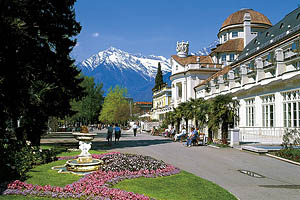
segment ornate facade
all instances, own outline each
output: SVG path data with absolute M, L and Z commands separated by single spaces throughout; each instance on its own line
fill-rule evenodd
M 300 127 L 300 58 L 299 54 L 300 50 L 300 8 L 297 8 L 273 26 L 270 22 L 267 17 L 260 13 L 250 9 L 245 9 L 235 12 L 226 19 L 222 25 L 218 34 L 220 44 L 218 45 L 206 59 L 211 61 L 206 67 L 199 61 L 195 71 L 190 68 L 195 64 L 189 60 L 191 56 L 181 57 L 171 56 L 172 74 L 172 98 L 174 107 L 183 101 L 187 101 L 190 97 L 195 98 L 202 98 L 209 99 L 221 94 L 231 94 L 241 103 L 238 110 L 239 116 L 239 122 L 236 126 L 240 131 L 240 135 L 239 140 L 243 142 L 282 143 L 282 137 L 285 128 L 293 127 Z M 215 133 L 215 137 L 219 138 L 221 134 Z M 211 68 L 207 66 L 215 66 Z

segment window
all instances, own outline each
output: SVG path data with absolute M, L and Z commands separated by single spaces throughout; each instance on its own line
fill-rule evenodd
M 245 100 L 246 102 L 246 126 L 254 126 L 255 122 L 254 120 L 255 118 L 254 119 L 255 115 L 255 100 L 256 99 L 253 98 Z
M 225 34 L 224 37 L 224 41 L 227 41 L 227 34 Z
M 300 47 L 299 44 L 299 40 L 297 40 L 293 42 L 292 45 L 292 51 L 295 53 L 299 52 Z
M 262 111 L 263 127 L 274 127 L 275 115 L 275 95 L 267 95 L 269 96 L 265 96 L 261 97 L 262 101 Z
M 221 57 L 222 62 L 223 61 L 226 61 L 226 54 L 223 54 Z
M 284 27 L 284 23 L 281 23 L 280 28 L 280 29 Z
M 267 56 L 267 61 L 271 63 L 274 63 L 275 59 L 274 58 L 274 52 L 270 52 Z
M 234 54 L 230 54 L 230 61 L 234 61 Z
M 238 32 L 232 32 L 232 38 L 238 37 Z
M 234 76 L 236 77 L 240 77 L 240 69 L 238 68 L 236 68 L 232 71 L 234 71 Z
M 296 91 L 291 91 L 282 93 L 283 99 L 283 107 L 284 123 L 284 127 L 300 127 L 300 90 L 294 90 Z
M 255 70 L 255 66 L 254 61 L 253 59 L 248 65 L 249 72 L 250 71 L 254 71 Z
M 265 37 L 269 36 L 269 32 L 267 32 L 265 36 L 267 36 Z

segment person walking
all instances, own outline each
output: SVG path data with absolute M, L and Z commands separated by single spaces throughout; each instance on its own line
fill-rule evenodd
M 113 128 L 111 124 L 110 123 L 107 129 L 107 135 L 108 145 L 111 145 L 113 132 Z
M 115 144 L 118 139 L 118 142 L 121 136 L 121 128 L 117 125 L 119 124 L 115 124 L 115 129 L 114 127 L 115 133 Z
M 135 122 L 132 127 L 133 128 L 134 136 L 136 136 L 138 126 L 137 126 Z

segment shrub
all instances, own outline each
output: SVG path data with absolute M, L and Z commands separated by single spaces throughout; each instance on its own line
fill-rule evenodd
M 289 148 L 293 148 L 293 145 L 300 145 L 300 130 L 296 129 L 287 129 L 286 128 L 285 133 L 283 136 L 283 140 L 282 145 L 285 149 Z
M 275 152 L 275 155 L 280 157 L 284 158 L 298 162 L 300 162 L 300 149 L 286 148 L 288 149 L 283 149 L 277 152 Z
M 0 140 L 0 155 L 1 159 L 0 164 L 0 180 L 4 181 L 8 181 L 14 179 L 22 179 L 26 178 L 26 172 L 30 169 L 35 165 L 46 163 L 56 160 L 56 155 L 54 151 L 50 149 L 48 150 L 42 150 L 37 147 L 33 147 L 30 143 L 22 144 L 24 143 L 14 140 L 9 140 Z

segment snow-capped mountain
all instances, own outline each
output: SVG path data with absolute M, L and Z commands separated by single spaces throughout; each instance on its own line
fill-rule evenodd
M 219 40 L 215 40 L 206 47 L 201 48 L 198 52 L 194 53 L 194 55 L 199 55 L 197 56 L 205 55 L 209 55 L 211 53 L 211 49 L 216 47 L 219 43 Z
M 164 75 L 164 81 L 170 83 L 169 79 L 171 68 L 169 62 L 169 60 L 162 56 L 154 56 L 156 55 L 145 56 L 141 54 L 132 54 L 113 47 L 110 47 L 109 49 L 102 51 L 81 62 L 77 66 L 82 72 L 85 75 L 94 77 L 96 83 L 103 83 L 103 90 L 106 91 L 112 86 L 119 85 L 127 88 L 128 92 L 128 96 L 133 97 L 134 101 L 152 101 L 152 89 L 154 86 L 154 82 L 157 71 L 158 66 L 158 62 L 160 62 L 162 71 Z
M 80 63 L 79 67 L 80 65 L 84 70 L 84 67 L 90 71 L 94 71 L 97 67 L 103 66 L 109 70 L 113 70 L 118 69 L 122 71 L 132 70 L 138 73 L 143 76 L 146 80 L 150 80 L 155 77 L 157 70 L 158 62 L 160 62 L 163 74 L 171 71 L 171 66 L 170 68 L 169 60 L 162 56 L 158 56 L 152 55 L 148 56 L 144 56 L 141 54 L 132 54 L 113 47 L 111 47 L 105 51 L 101 51 Z

